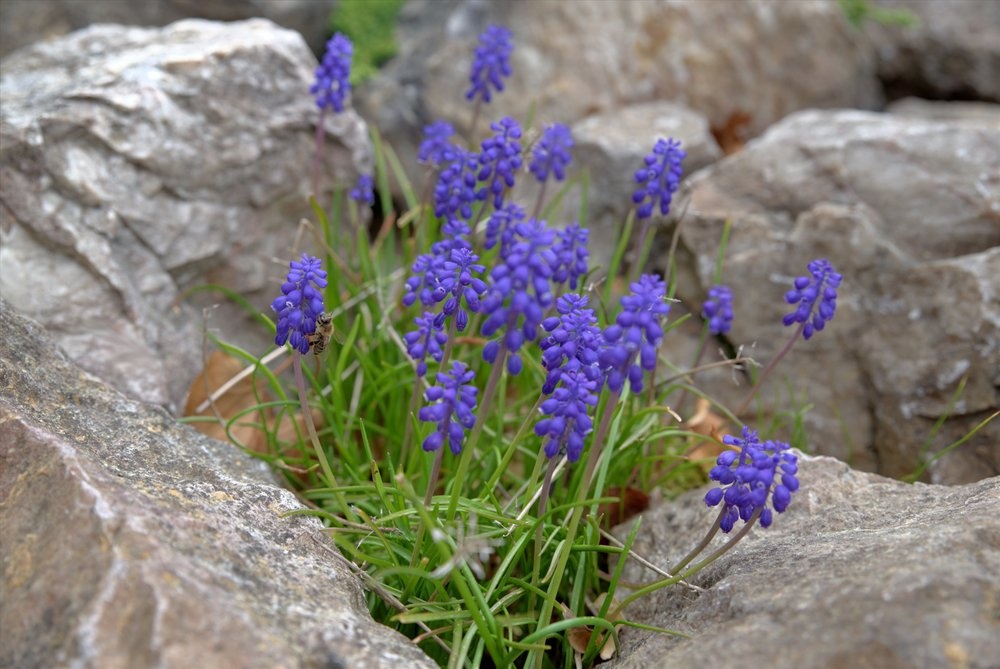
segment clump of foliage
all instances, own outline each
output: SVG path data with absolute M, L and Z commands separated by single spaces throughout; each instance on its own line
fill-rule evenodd
M 330 27 L 332 34 L 340 33 L 351 39 L 355 47 L 355 55 L 352 71 L 352 83 L 359 84 L 374 76 L 377 71 L 396 54 L 395 23 L 398 15 L 404 4 L 404 0 L 340 0 L 330 19 Z

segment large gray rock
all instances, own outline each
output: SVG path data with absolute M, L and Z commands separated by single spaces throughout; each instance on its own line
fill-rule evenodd
M 878 59 L 878 73 L 890 98 L 908 95 L 939 99 L 979 100 L 1000 102 L 1000 4 L 992 0 L 878 0 L 876 4 L 887 8 L 908 10 L 917 20 L 917 24 L 909 27 L 886 27 L 870 22 L 864 29 L 875 48 Z
M 690 282 L 679 282 L 680 296 L 690 305 L 700 305 L 712 278 L 723 222 L 733 221 L 722 280 L 734 287 L 736 316 L 730 339 L 736 345 L 755 345 L 747 352 L 766 364 L 791 334 L 779 321 L 790 310 L 782 298 L 795 276 L 805 274 L 808 260 L 826 256 L 844 276 L 835 320 L 813 340 L 798 343 L 763 393 L 765 415 L 808 403 L 814 406 L 805 418 L 809 448 L 850 462 L 857 467 L 896 477 L 914 472 L 924 459 L 962 436 L 1000 407 L 1000 127 L 990 121 L 949 123 L 860 112 L 811 111 L 787 118 L 745 149 L 691 178 L 686 218 L 682 230 L 682 263 L 702 292 L 692 291 Z M 973 438 L 935 463 L 929 475 L 936 482 L 971 482 L 1000 472 L 1000 421 L 995 420 Z M 735 409 L 747 388 L 733 388 L 728 372 L 700 377 L 710 390 Z M 946 415 L 942 430 L 931 438 L 935 422 Z M 964 393 L 951 402 L 964 378 Z
M 794 669 L 878 668 L 883 669 L 994 669 L 1000 656 L 1000 477 L 965 486 L 909 485 L 856 471 L 831 458 L 802 458 L 799 477 L 802 484 L 786 513 L 778 516 L 770 529 L 756 528 L 732 550 L 692 579 L 704 592 L 669 587 L 636 602 L 626 611 L 629 619 L 688 633 L 692 638 L 685 639 L 624 628 L 622 658 L 605 666 L 616 669 L 676 669 L 732 664 Z M 696 545 L 717 515 L 702 502 L 703 489 L 644 514 L 634 550 L 665 570 Z M 644 583 L 659 577 L 633 563 L 626 569 L 625 580 Z M 725 539 L 716 537 L 708 552 L 720 546 Z
M 177 408 L 201 360 L 198 312 L 178 304 L 183 291 L 199 284 L 218 283 L 248 297 L 263 311 L 286 271 L 300 219 L 312 216 L 308 201 L 316 110 L 308 91 L 316 61 L 298 34 L 262 20 L 225 24 L 189 19 L 159 30 L 98 25 L 60 39 L 28 48 L 4 58 L 0 75 L 5 98 L 0 114 L 0 292 L 21 311 L 40 320 L 77 363 L 137 399 Z M 371 151 L 364 123 L 351 111 L 328 119 L 323 182 L 350 183 L 371 164 Z M 208 323 L 226 338 L 257 351 L 265 344 L 240 310 L 231 304 Z M 215 294 L 200 305 L 221 299 Z
M 232 447 L 176 424 L 170 415 L 127 398 L 66 361 L 41 326 L 20 316 L 7 302 L 0 300 L 0 631 L 0 666 L 28 669 L 62 666 L 103 667 L 242 667 L 432 667 L 437 666 L 406 638 L 371 621 L 359 584 L 313 518 L 284 516 L 301 507 L 291 492 L 275 487 L 265 466 Z
M 751 114 L 750 132 L 757 133 L 789 112 L 808 107 L 855 106 L 871 108 L 881 101 L 871 48 L 862 35 L 847 23 L 836 1 L 791 2 L 764 0 L 741 2 L 608 2 L 604 0 L 579 0 L 572 2 L 502 2 L 410 0 L 399 17 L 399 54 L 376 79 L 358 91 L 358 106 L 403 156 L 413 156 L 423 125 L 441 117 L 464 131 L 471 119 L 473 106 L 465 100 L 473 52 L 479 34 L 491 23 L 505 24 L 514 32 L 513 72 L 505 90 L 482 110 L 487 122 L 508 115 L 523 119 L 532 108 L 536 126 L 554 122 L 573 123 L 593 114 L 613 112 L 629 104 L 667 100 L 681 103 L 708 118 L 713 125 L 723 125 L 736 111 Z M 479 132 L 488 125 L 480 120 Z
M 95 23 L 112 23 L 142 26 L 162 26 L 186 18 L 198 18 L 225 21 L 235 21 L 258 17 L 269 19 L 284 27 L 301 32 L 313 52 L 321 52 L 328 29 L 330 14 L 337 0 L 243 0 L 239 2 L 228 0 L 113 0 L 4 0 L 0 5 L 0 57 L 42 39 L 53 39 Z

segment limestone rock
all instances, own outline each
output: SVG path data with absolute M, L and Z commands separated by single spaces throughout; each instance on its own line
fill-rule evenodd
M 312 215 L 308 199 L 316 111 L 308 91 L 316 62 L 299 35 L 263 20 L 225 24 L 189 19 L 159 30 L 98 25 L 54 41 L 38 44 L 5 58 L 0 73 L 5 100 L 0 113 L 0 291 L 19 311 L 39 319 L 80 365 L 138 399 L 177 408 L 202 359 L 198 312 L 179 303 L 183 291 L 205 283 L 219 284 L 246 296 L 263 311 L 286 271 L 299 221 Z M 372 161 L 366 126 L 351 110 L 327 121 L 325 182 L 351 183 Z M 227 339 L 259 351 L 265 337 L 242 334 L 259 331 L 237 307 L 228 305 L 208 323 Z M 222 300 L 217 293 L 196 303 L 203 306 Z
M 692 635 L 689 640 L 627 628 L 621 632 L 623 648 L 620 659 L 605 666 L 615 669 L 656 667 L 668 669 L 715 665 L 738 656 L 740 665 L 804 669 L 830 669 L 841 667 L 992 669 L 1000 655 L 1000 519 L 1000 477 L 965 486 L 909 485 L 853 470 L 832 458 L 800 458 L 800 487 L 786 513 L 777 516 L 771 528 L 755 528 L 734 549 L 691 579 L 704 593 L 670 587 L 637 601 L 627 611 L 627 618 Z M 717 515 L 701 501 L 706 490 L 693 491 L 644 515 L 634 550 L 665 570 L 696 545 Z M 652 581 L 654 573 L 634 565 L 626 567 L 625 580 Z M 709 552 L 725 541 L 717 536 Z
M 575 123 L 590 115 L 613 112 L 632 104 L 667 100 L 683 104 L 708 118 L 711 125 L 723 125 L 736 112 L 751 114 L 750 132 L 756 134 L 789 112 L 810 107 L 857 106 L 870 109 L 881 101 L 870 44 L 847 23 L 836 1 L 792 2 L 761 0 L 742 2 L 609 2 L 602 0 L 497 3 L 414 0 L 405 5 L 398 24 L 399 54 L 374 81 L 358 91 L 358 106 L 403 156 L 413 156 L 423 125 L 441 118 L 464 130 L 471 120 L 473 105 L 465 100 L 473 51 L 479 34 L 491 23 L 504 24 L 514 32 L 513 72 L 504 91 L 482 110 L 486 121 L 510 115 L 523 119 L 532 108 L 536 125 L 554 122 Z
M 0 300 L 0 628 L 0 666 L 27 669 L 58 666 L 143 667 L 427 667 L 437 666 L 406 638 L 371 621 L 359 584 L 313 518 L 284 516 L 302 507 L 291 493 L 274 485 L 265 465 L 177 423 L 165 412 L 130 400 L 65 360 L 39 324 L 21 317 L 7 302 Z
M 142 26 L 162 26 L 186 18 L 198 18 L 222 21 L 235 21 L 258 17 L 269 19 L 284 27 L 300 32 L 314 52 L 322 52 L 330 15 L 336 0 L 249 0 L 242 2 L 221 0 L 103 0 L 5 0 L 0 7 L 0 55 L 6 55 L 17 49 L 43 39 L 53 39 L 95 23 L 111 23 Z
M 815 339 L 797 344 L 783 364 L 787 386 L 780 370 L 765 395 L 765 413 L 811 402 L 805 423 L 810 449 L 835 456 L 859 467 L 896 477 L 913 472 L 924 458 L 958 439 L 1000 407 L 1000 134 L 992 122 L 942 123 L 923 119 L 852 111 L 810 111 L 788 117 L 742 151 L 692 177 L 682 235 L 688 276 L 694 276 L 704 292 L 692 294 L 686 281 L 678 283 L 687 304 L 700 305 L 712 277 L 724 220 L 733 220 L 722 280 L 734 287 L 736 316 L 730 340 L 766 363 L 791 335 L 779 322 L 789 310 L 781 298 L 812 258 L 827 257 L 844 276 L 835 320 Z M 937 482 L 971 482 L 1000 472 L 1000 421 L 994 421 L 967 442 L 933 465 L 930 478 Z M 702 377 L 735 408 L 746 389 L 734 389 L 728 374 Z M 947 416 L 942 430 L 927 443 L 937 419 Z M 953 401 L 961 382 L 964 392 Z

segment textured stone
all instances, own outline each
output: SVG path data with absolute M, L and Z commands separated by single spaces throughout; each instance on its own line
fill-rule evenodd
M 0 291 L 23 313 L 39 319 L 80 365 L 138 399 L 177 408 L 201 360 L 201 341 L 196 311 L 179 304 L 183 290 L 211 282 L 239 292 L 263 311 L 286 270 L 300 219 L 313 215 L 307 201 L 317 112 L 308 91 L 316 62 L 299 35 L 264 20 L 225 24 L 189 19 L 159 30 L 98 25 L 60 39 L 27 48 L 4 59 L 0 73 L 5 100 L 0 113 L 0 237 Z M 372 161 L 366 126 L 351 110 L 328 119 L 324 182 L 351 183 Z M 227 339 L 259 351 L 265 337 L 236 306 L 227 305 L 208 323 Z
M 0 5 L 0 54 L 5 55 L 19 48 L 44 39 L 53 39 L 95 23 L 111 23 L 142 26 L 162 26 L 186 18 L 198 18 L 223 21 L 235 21 L 258 17 L 269 19 L 284 27 L 300 32 L 314 52 L 321 51 L 327 34 L 330 14 L 336 4 L 335 0 L 248 0 L 240 2 L 220 0 L 5 0 Z
M 685 639 L 625 628 L 621 633 L 623 647 L 620 659 L 603 666 L 616 669 L 712 667 L 738 657 L 737 665 L 808 669 L 872 668 L 887 669 L 991 669 L 997 666 L 1000 646 L 1000 477 L 965 486 L 909 485 L 853 470 L 832 458 L 805 458 L 800 461 L 801 488 L 786 511 L 767 529 L 756 528 L 731 551 L 691 579 L 704 593 L 669 587 L 637 601 L 627 611 L 627 618 L 692 635 Z M 704 490 L 689 493 L 644 515 L 634 550 L 666 570 L 699 541 L 717 515 L 702 502 Z M 633 563 L 626 568 L 625 580 L 648 582 L 657 576 Z M 709 552 L 725 540 L 716 536 Z
M 683 104 L 706 117 L 712 125 L 724 125 L 737 111 L 752 115 L 749 129 L 754 135 L 789 112 L 810 107 L 858 106 L 871 109 L 881 101 L 871 46 L 845 20 L 837 2 L 825 0 L 791 2 L 764 0 L 741 2 L 608 2 L 604 0 L 577 0 L 573 2 L 498 2 L 415 0 L 406 4 L 398 23 L 399 53 L 378 78 L 358 91 L 358 106 L 404 157 L 411 161 L 423 126 L 441 117 L 465 131 L 472 117 L 473 105 L 465 100 L 473 50 L 478 36 L 490 22 L 505 24 L 514 32 L 513 73 L 505 88 L 481 113 L 489 121 L 508 114 L 523 119 L 532 108 L 536 125 L 554 122 L 574 123 L 590 115 L 613 112 L 631 104 L 668 100 Z
M 809 259 L 826 256 L 844 276 L 835 320 L 818 337 L 796 345 L 765 392 L 764 414 L 810 403 L 805 425 L 810 449 L 832 455 L 865 469 L 896 477 L 915 471 L 924 455 L 943 449 L 1000 408 L 1000 134 L 992 122 L 941 123 L 922 119 L 858 112 L 812 111 L 788 117 L 742 151 L 691 177 L 682 236 L 684 272 L 706 291 L 711 284 L 724 220 L 733 221 L 722 279 L 734 287 L 736 316 L 730 342 L 756 347 L 748 352 L 766 363 L 791 335 L 779 322 L 789 309 L 782 299 L 794 276 L 804 274 Z M 1000 421 L 993 421 L 973 438 L 934 464 L 930 476 L 934 482 L 969 482 L 1000 472 Z M 727 373 L 700 377 L 733 408 L 738 405 L 745 388 L 734 389 Z M 680 296 L 689 304 L 700 305 L 704 295 L 679 281 Z M 967 385 L 953 407 L 951 402 L 962 379 Z M 939 434 L 933 436 L 934 422 L 948 415 Z
M 406 638 L 371 621 L 359 584 L 313 518 L 284 516 L 302 508 L 291 492 L 275 487 L 265 465 L 224 444 L 176 424 L 166 412 L 130 400 L 68 362 L 38 324 L 23 318 L 7 302 L 0 300 L 0 637 L 0 666 L 27 669 L 59 666 L 116 667 L 435 667 L 434 663 Z

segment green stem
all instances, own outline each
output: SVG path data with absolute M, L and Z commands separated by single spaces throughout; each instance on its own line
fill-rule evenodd
M 723 504 L 717 517 L 714 523 L 709 531 L 697 546 L 691 551 L 678 563 L 667 571 L 671 574 L 676 574 L 687 565 L 704 550 L 715 536 L 720 528 L 722 519 L 726 510 L 726 505 Z
M 747 408 L 770 374 L 785 355 L 789 352 L 800 336 L 804 328 L 806 323 L 802 322 L 784 346 L 779 352 L 768 364 L 764 369 L 754 385 L 737 410 L 732 413 L 737 416 L 741 415 Z

